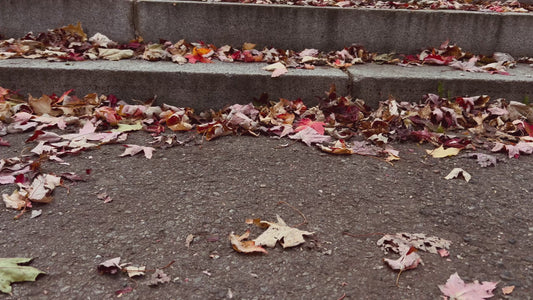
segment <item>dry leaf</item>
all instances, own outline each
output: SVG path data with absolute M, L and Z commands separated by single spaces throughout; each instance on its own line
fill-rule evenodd
M 477 280 L 472 283 L 465 284 L 465 282 L 459 277 L 458 273 L 453 273 L 447 281 L 445 285 L 440 285 L 438 286 L 442 293 L 452 299 L 463 300 L 482 300 L 494 296 L 492 292 L 496 287 L 497 282 L 484 282 L 480 284 Z
M 171 278 L 160 269 L 156 269 L 154 273 L 152 275 L 150 280 L 148 284 L 154 286 L 152 285 L 157 285 L 161 283 L 166 283 L 170 282 Z
M 278 214 L 277 217 L 277 223 L 270 222 L 266 221 L 259 221 L 259 226 L 268 226 L 268 229 L 255 239 L 254 240 L 257 245 L 264 245 L 268 247 L 274 247 L 279 240 L 283 248 L 293 247 L 301 244 L 305 242 L 304 235 L 311 235 L 315 233 L 301 230 L 287 226 L 285 222 L 281 218 Z
M 269 71 L 273 71 L 271 77 L 278 77 L 288 72 L 288 71 L 285 65 L 280 62 L 277 62 L 263 67 L 264 70 Z
M 132 266 L 128 266 L 123 268 L 123 270 L 127 272 L 127 273 L 130 278 L 132 277 L 139 276 L 143 276 L 145 275 L 146 267 L 144 266 L 140 267 Z
M 121 268 L 119 264 L 121 258 L 119 257 L 115 257 L 117 258 L 110 259 L 103 262 L 98 265 L 97 268 L 98 271 L 103 274 L 116 274 Z
M 405 252 L 402 250 L 411 248 L 409 247 L 414 247 L 419 250 L 426 251 L 435 254 L 437 254 L 440 249 L 450 249 L 451 241 L 440 238 L 433 236 L 427 236 L 421 233 L 398 233 L 394 235 L 386 235 L 381 238 L 377 243 L 385 252 L 390 251 L 397 253 Z
M 416 268 L 419 264 L 423 264 L 421 258 L 413 246 L 406 251 L 396 260 L 385 258 L 382 260 L 394 270 L 403 271 L 412 269 Z
M 426 152 L 430 155 L 435 158 L 442 158 L 450 156 L 454 156 L 458 154 L 459 153 L 461 149 L 452 147 L 445 149 L 441 144 L 441 146 L 433 150 L 426 150 Z
M 20 194 L 18 190 L 16 190 L 10 195 L 6 194 L 2 194 L 2 197 L 4 202 L 6 206 L 6 208 L 10 208 L 18 210 L 20 210 L 26 206 L 26 202 L 25 199 L 27 198 Z
M 190 234 L 186 237 L 185 244 L 185 245 L 188 249 L 190 246 L 190 245 L 192 242 L 194 238 L 194 235 Z
M 467 172 L 461 168 L 455 168 L 444 178 L 448 180 L 450 179 L 457 178 L 460 176 L 461 176 L 466 180 L 464 181 L 469 182 L 472 176 Z
M 504 295 L 508 295 L 512 293 L 514 291 L 515 287 L 514 285 L 512 286 L 506 286 L 502 287 L 502 292 Z
M 243 235 L 239 236 L 232 233 L 229 236 L 230 241 L 234 250 L 238 252 L 247 253 L 261 252 L 266 254 L 268 253 L 265 249 L 260 246 L 256 245 L 255 241 L 247 240 L 250 234 L 250 230 L 248 229 Z

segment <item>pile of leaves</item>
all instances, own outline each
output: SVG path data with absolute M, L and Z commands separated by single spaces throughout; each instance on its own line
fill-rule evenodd
M 334 86 L 317 106 L 308 108 L 300 99 L 271 101 L 266 94 L 256 100 L 256 104 L 235 104 L 218 111 L 208 111 L 197 113 L 191 108 L 183 108 L 164 104 L 156 107 L 151 101 L 141 104 L 130 104 L 110 95 L 89 94 L 82 98 L 72 95 L 72 89 L 61 95 L 46 95 L 36 98 L 30 95 L 26 98 L 8 89 L 0 88 L 0 147 L 9 147 L 9 142 L 1 137 L 9 134 L 33 131 L 33 135 L 25 141 L 33 144 L 28 153 L 20 156 L 0 158 L 0 184 L 15 184 L 19 187 L 10 195 L 1 195 L 7 207 L 24 211 L 32 207 L 32 203 L 50 203 L 54 189 L 68 181 L 84 180 L 82 175 L 69 173 L 51 174 L 42 172 L 40 165 L 45 161 L 65 163 L 61 157 L 99 148 L 103 144 L 122 143 L 126 150 L 121 156 L 134 155 L 142 152 L 148 160 L 156 150 L 196 142 L 200 139 L 210 140 L 228 135 L 263 135 L 300 141 L 330 154 L 374 156 L 389 162 L 400 159 L 400 154 L 390 143 L 409 141 L 432 144 L 437 148 L 429 152 L 432 157 L 439 158 L 455 155 L 464 150 L 486 150 L 494 152 L 506 152 L 511 157 L 517 158 L 522 154 L 533 154 L 533 109 L 530 105 L 498 99 L 489 102 L 489 96 L 461 97 L 448 99 L 432 94 L 425 95 L 424 100 L 419 103 L 398 102 L 392 98 L 380 103 L 378 109 L 372 110 L 362 100 L 337 95 Z M 131 131 L 146 131 L 154 137 L 150 145 L 134 145 L 124 144 Z M 495 163 L 496 159 L 488 154 L 474 152 L 471 156 L 476 157 L 483 168 Z
M 263 4 L 275 4 L 294 5 L 307 6 L 328 7 L 361 8 L 394 9 L 400 9 L 419 10 L 423 9 L 438 10 L 457 10 L 474 11 L 497 12 L 520 12 L 525 13 L 533 10 L 533 5 L 529 5 L 516 0 L 501 1 L 463 0 L 427 0 L 393 1 L 359 0 L 201 0 L 205 2 L 233 2 Z
M 403 66 L 428 64 L 433 65 L 448 65 L 456 69 L 473 72 L 487 72 L 508 75 L 507 68 L 515 66 L 517 62 L 533 63 L 533 59 L 525 57 L 516 60 L 508 54 L 495 52 L 492 56 L 477 55 L 464 51 L 456 45 L 445 42 L 437 48 L 430 47 L 414 55 L 381 54 L 368 52 L 363 46 L 353 45 L 337 51 L 324 52 L 317 49 L 307 49 L 299 51 L 270 48 L 256 49 L 256 44 L 244 43 L 239 49 L 229 45 L 218 47 L 212 44 L 202 43 L 190 43 L 184 40 L 176 42 L 161 40 L 157 43 L 146 42 L 140 37 L 126 44 L 120 44 L 99 33 L 88 38 L 80 23 L 76 25 L 70 25 L 37 34 L 30 33 L 19 39 L 11 38 L 0 41 L 0 60 L 12 58 L 45 59 L 52 61 L 78 61 L 102 59 L 107 60 L 138 59 L 150 61 L 171 61 L 178 64 L 193 63 L 211 63 L 216 60 L 223 62 L 243 62 L 247 63 L 260 62 L 271 64 L 264 69 L 273 71 L 272 78 L 287 72 L 287 68 L 313 69 L 317 66 L 328 66 L 342 69 L 361 63 L 395 64 Z

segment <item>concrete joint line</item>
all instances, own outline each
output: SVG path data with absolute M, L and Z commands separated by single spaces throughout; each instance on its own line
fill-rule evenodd
M 132 28 L 135 35 L 135 38 L 138 38 L 140 35 L 139 30 L 138 32 L 139 26 L 138 7 L 138 1 L 136 0 L 132 0 Z

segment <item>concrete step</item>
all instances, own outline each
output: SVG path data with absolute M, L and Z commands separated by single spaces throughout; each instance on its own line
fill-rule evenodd
M 203 41 L 220 46 L 227 44 L 239 46 L 246 42 L 256 43 L 259 47 L 270 46 L 286 49 L 301 50 L 305 48 L 316 48 L 322 50 L 337 50 L 355 43 L 365 46 L 368 50 L 382 53 L 394 51 L 398 53 L 413 53 L 430 46 L 437 46 L 447 39 L 472 53 L 490 55 L 496 51 L 509 53 L 515 56 L 533 56 L 533 15 L 529 13 L 494 13 L 444 10 L 397 10 L 318 7 L 224 3 L 209 3 L 194 1 L 146 0 L 52 0 L 42 1 L 19 0 L 15 1 L 3 1 L 0 13 L 0 34 L 6 37 L 20 37 L 29 31 L 40 32 L 81 21 L 88 35 L 100 32 L 119 42 L 126 42 L 140 35 L 147 41 L 157 41 L 161 38 L 174 41 L 184 38 L 190 41 Z
M 159 103 L 166 103 L 178 106 L 192 107 L 199 111 L 219 108 L 236 103 L 248 103 L 266 91 L 272 100 L 280 98 L 294 99 L 301 98 L 308 105 L 315 105 L 333 83 L 340 95 L 348 95 L 365 100 L 371 106 L 376 107 L 379 101 L 387 99 L 391 95 L 402 101 L 420 101 L 424 94 L 441 92 L 448 97 L 486 94 L 494 98 L 500 97 L 516 101 L 533 100 L 533 85 L 532 68 L 523 64 L 514 69 L 509 69 L 510 76 L 479 73 L 461 72 L 448 67 L 429 66 L 413 67 L 403 67 L 392 65 L 365 64 L 352 66 L 346 72 L 328 67 L 320 67 L 313 70 L 289 69 L 289 73 L 277 78 L 272 78 L 271 73 L 261 69 L 267 64 L 259 63 L 233 63 L 191 64 L 179 65 L 169 62 L 150 62 L 141 60 L 61 62 L 50 63 L 44 60 L 10 59 L 0 61 L 0 86 L 35 96 L 53 93 L 60 94 L 69 89 L 75 89 L 78 96 L 94 92 L 102 94 L 114 94 L 125 101 L 138 100 L 146 100 L 156 96 Z

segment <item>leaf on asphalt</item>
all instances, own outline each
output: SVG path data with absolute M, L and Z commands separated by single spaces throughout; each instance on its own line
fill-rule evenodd
M 118 128 L 111 130 L 114 132 L 123 132 L 138 131 L 143 129 L 143 127 L 142 122 L 138 121 L 140 122 L 136 122 L 133 124 L 124 124 L 120 123 L 118 124 Z
M 52 201 L 52 197 L 50 196 L 54 189 L 62 184 L 62 180 L 61 177 L 50 174 L 39 174 L 32 182 L 29 187 L 25 187 L 22 185 L 18 185 L 23 189 L 27 190 L 27 198 L 33 202 L 48 203 Z
M 496 288 L 497 282 L 487 282 L 487 281 L 480 283 L 477 280 L 472 283 L 465 283 L 459 276 L 457 272 L 450 276 L 445 285 L 438 285 L 439 288 L 444 295 L 452 299 L 463 300 L 481 300 L 489 298 L 495 295 L 491 292 Z
M 125 151 L 120 155 L 121 157 L 126 156 L 128 155 L 133 156 L 142 151 L 143 151 L 145 156 L 147 159 L 151 159 L 153 151 L 155 151 L 155 148 L 151 147 L 128 144 L 122 146 L 126 147 Z
M 160 269 L 156 269 L 154 273 L 152 274 L 149 282 L 148 283 L 149 285 L 154 286 L 159 284 L 166 283 L 170 282 L 171 278 Z
M 310 127 L 307 127 L 292 135 L 287 136 L 291 139 L 300 140 L 309 146 L 314 143 L 319 143 L 328 142 L 332 139 L 331 136 L 325 135 L 319 133 L 314 129 Z
M 403 252 L 398 259 L 394 260 L 386 258 L 382 259 L 388 266 L 394 270 L 402 271 L 416 268 L 419 264 L 423 264 L 421 258 L 417 252 L 416 248 L 412 247 Z
M 135 266 L 124 266 L 123 269 L 131 279 L 131 277 L 139 276 L 143 276 L 145 275 L 146 267 L 144 266 L 139 267 Z
M 265 249 L 260 246 L 256 245 L 256 243 L 252 240 L 246 240 L 248 239 L 250 234 L 250 230 L 249 229 L 242 235 L 236 235 L 232 232 L 229 236 L 230 241 L 232 246 L 235 251 L 243 253 L 255 253 L 259 252 L 267 254 L 268 253 Z
M 514 291 L 515 287 L 514 285 L 510 286 L 506 286 L 502 287 L 502 292 L 504 295 L 508 295 L 512 293 Z
M 459 176 L 462 176 L 466 182 L 469 182 L 472 176 L 467 172 L 461 168 L 454 168 L 446 177 L 445 175 L 445 179 L 450 180 L 448 179 L 459 178 Z
M 278 215 L 276 215 L 277 219 L 277 222 L 272 222 L 256 220 L 253 221 L 254 224 L 261 227 L 268 227 L 266 231 L 261 234 L 261 235 L 254 239 L 256 245 L 261 246 L 263 245 L 267 247 L 275 247 L 276 243 L 279 241 L 283 248 L 285 248 L 297 246 L 305 242 L 304 235 L 311 235 L 315 232 L 310 232 L 287 226 L 283 219 Z
M 97 266 L 97 270 L 102 274 L 115 274 L 122 269 L 119 264 L 120 264 L 120 257 L 115 257 L 117 258 L 110 259 L 105 261 L 101 263 Z
M 192 234 L 188 234 L 190 235 L 187 235 L 185 242 L 185 245 L 188 249 L 190 246 L 190 245 L 194 239 L 195 236 Z
M 517 144 L 513 145 L 510 144 L 508 145 L 498 142 L 495 145 L 491 150 L 493 152 L 498 152 L 504 150 L 508 151 L 508 154 L 509 158 L 519 158 L 519 157 L 521 153 L 526 154 L 532 154 L 533 152 L 533 142 L 529 142 L 519 141 Z
M 487 167 L 492 166 L 490 165 L 496 166 L 497 162 L 497 158 L 494 156 L 487 154 L 477 152 L 475 153 L 470 153 L 465 157 L 473 157 L 477 159 L 477 163 L 482 167 Z
M 388 234 L 383 236 L 380 240 L 377 241 L 377 245 L 381 247 L 385 252 L 391 251 L 397 253 L 405 252 L 405 250 L 411 248 L 409 247 L 414 247 L 419 250 L 426 251 L 437 255 L 439 249 L 450 249 L 451 241 L 443 239 L 438 237 L 432 236 L 426 236 L 426 234 L 418 233 L 408 233 L 404 232 L 402 233 L 397 233 L 393 235 Z
M 104 203 L 108 203 L 112 201 L 113 200 L 112 197 L 110 197 L 106 192 L 102 192 L 97 194 L 97 198 L 100 200 L 103 200 Z
M 444 146 L 441 145 L 441 146 L 433 150 L 426 150 L 426 152 L 430 155 L 435 158 L 442 158 L 446 157 L 453 156 L 457 155 L 460 151 L 462 149 L 458 148 L 450 147 L 451 148 L 444 149 Z
M 37 269 L 33 267 L 27 266 L 21 266 L 18 264 L 23 264 L 31 262 L 32 258 L 0 258 L 0 291 L 4 293 L 11 294 L 12 290 L 11 284 L 16 282 L 31 281 L 35 281 L 38 275 L 46 273 Z
M 10 195 L 6 194 L 2 194 L 2 198 L 6 206 L 6 208 L 10 208 L 14 209 L 19 210 L 23 209 L 26 205 L 26 197 L 20 193 L 18 192 L 20 191 L 16 190 Z

